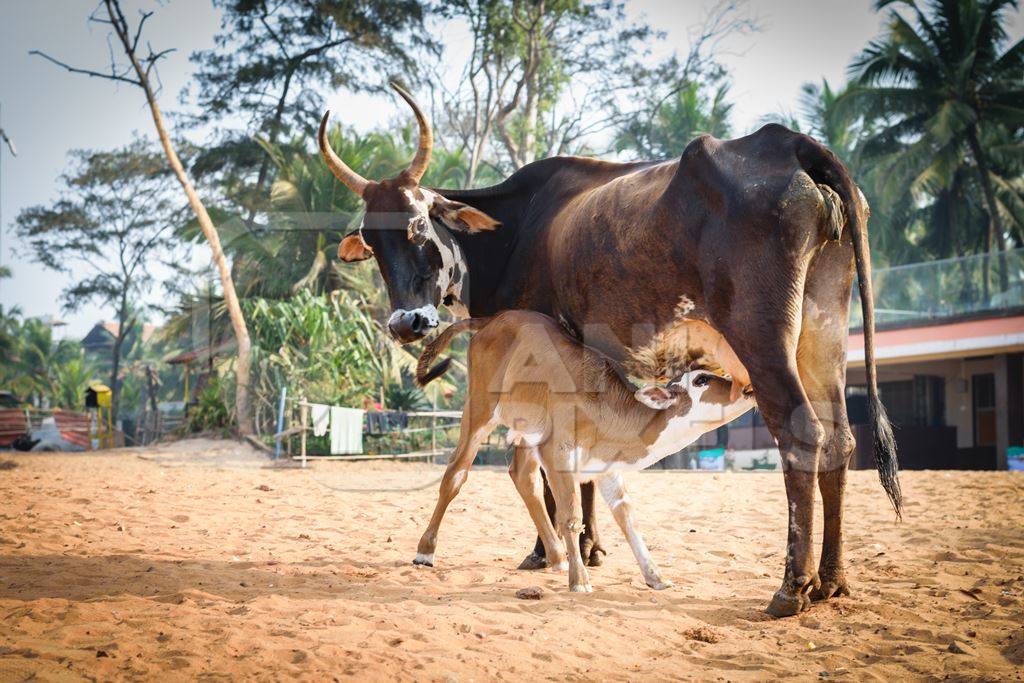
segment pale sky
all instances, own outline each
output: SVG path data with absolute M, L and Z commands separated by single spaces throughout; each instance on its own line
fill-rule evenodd
M 22 208 L 55 199 L 58 178 L 65 168 L 67 151 L 77 148 L 109 148 L 128 143 L 134 131 L 152 137 L 152 124 L 141 92 L 135 88 L 68 73 L 27 52 L 37 48 L 73 64 L 101 69 L 108 59 L 105 27 L 85 23 L 95 0 L 0 0 L 0 124 L 16 143 L 19 156 L 13 160 L 5 147 L 0 152 L 1 263 L 12 267 L 14 278 L 0 281 L 0 303 L 5 307 L 20 306 L 26 315 L 56 316 L 70 323 L 65 334 L 81 337 L 94 323 L 111 318 L 111 312 L 92 306 L 70 315 L 60 312 L 58 298 L 68 279 L 31 262 L 13 236 L 13 219 Z M 750 0 L 748 11 L 760 19 L 763 31 L 724 44 L 719 59 L 731 70 L 734 131 L 739 135 L 753 130 L 765 114 L 796 109 L 801 84 L 826 78 L 835 85 L 843 84 L 850 59 L 878 34 L 884 16 L 873 13 L 871 0 Z M 164 86 L 161 105 L 168 111 L 178 106 L 178 95 L 191 76 L 190 52 L 211 47 L 220 17 L 207 0 L 173 0 L 158 6 L 145 31 L 157 48 L 176 46 L 177 50 L 159 67 Z M 628 12 L 667 33 L 667 41 L 654 47 L 656 55 L 665 56 L 673 50 L 686 53 L 689 33 L 711 3 L 658 0 L 628 0 Z M 348 125 L 367 130 L 407 111 L 398 108 L 393 98 L 334 94 L 326 104 Z M 1014 39 L 1024 34 L 1024 22 L 1018 12 L 1009 28 Z M 126 12 L 153 4 L 125 1 Z M 459 32 L 453 30 L 445 38 L 457 42 Z M 453 61 L 461 52 L 454 46 Z

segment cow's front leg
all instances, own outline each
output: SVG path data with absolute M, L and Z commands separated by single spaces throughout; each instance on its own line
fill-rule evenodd
M 821 585 L 814 563 L 812 542 L 814 500 L 818 466 L 825 442 L 825 431 L 807 399 L 797 375 L 790 368 L 766 365 L 759 368 L 764 377 L 754 377 L 754 385 L 759 387 L 758 403 L 767 424 L 778 442 L 783 465 L 788 517 L 785 569 L 782 584 L 767 607 L 767 613 L 777 617 L 794 615 L 809 608 L 811 603 L 810 593 Z
M 593 482 L 580 483 L 580 495 L 584 525 L 584 530 L 579 539 L 580 551 L 584 562 L 589 566 L 599 566 L 603 563 L 601 556 L 607 552 L 600 546 L 596 520 L 595 489 Z M 534 549 L 517 567 L 521 570 L 536 570 L 551 566 L 546 557 L 546 549 L 542 538 L 538 535 Z M 550 520 L 554 523 L 556 516 L 556 507 L 546 475 L 542 471 L 545 506 Z M 561 550 L 556 552 L 556 562 L 561 562 Z

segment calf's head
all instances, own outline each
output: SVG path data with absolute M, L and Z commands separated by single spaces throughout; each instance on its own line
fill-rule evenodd
M 752 394 L 744 392 L 737 397 L 733 395 L 733 381 L 704 370 L 698 369 L 689 371 L 665 385 L 647 385 L 635 392 L 635 398 L 649 407 L 658 410 L 671 409 L 686 413 L 697 407 L 700 411 L 699 419 L 707 419 L 713 421 L 727 421 L 741 414 L 755 405 Z
M 419 147 L 410 165 L 394 178 L 377 181 L 369 181 L 353 171 L 330 147 L 327 137 L 327 126 L 330 112 L 325 113 L 319 128 L 318 143 L 325 162 L 337 179 L 362 198 L 366 206 L 365 218 L 359 229 L 348 234 L 339 245 L 338 257 L 345 262 L 358 262 L 372 257 L 376 259 L 386 285 L 392 309 L 388 324 L 390 334 L 402 343 L 417 341 L 439 325 L 438 308 L 443 302 L 457 310 L 469 308 L 464 298 L 468 293 L 468 271 L 462 251 L 451 232 L 472 233 L 499 228 L 499 222 L 475 208 L 449 199 L 418 184 L 429 164 L 433 140 L 431 128 L 425 116 L 410 95 L 397 85 L 391 85 L 412 109 L 420 129 Z

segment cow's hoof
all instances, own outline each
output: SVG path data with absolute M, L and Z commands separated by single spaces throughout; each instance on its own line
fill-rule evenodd
M 649 582 L 648 581 L 647 585 L 654 590 L 664 590 L 670 588 L 674 586 L 673 582 L 668 580 L 659 580 L 661 581 Z
M 518 565 L 517 569 L 522 570 L 539 570 L 547 567 L 547 563 L 546 558 L 535 553 L 531 553 Z
M 818 601 L 827 600 L 834 597 L 847 596 L 851 594 L 848 584 L 843 574 L 840 573 L 832 577 L 822 578 L 820 586 L 811 591 L 810 596 L 813 601 Z
M 603 561 L 602 556 L 606 554 L 606 551 L 597 544 L 590 546 L 589 551 L 581 549 L 581 553 L 584 558 L 586 558 L 586 566 L 591 567 L 597 567 L 602 565 Z
M 433 567 L 433 553 L 428 554 L 418 553 L 414 559 L 412 564 L 422 566 Z
M 795 615 L 810 608 L 811 604 L 811 592 L 820 588 L 821 584 L 817 573 L 810 575 L 803 575 L 798 577 L 791 586 L 786 583 L 776 592 L 766 610 L 769 615 L 776 617 L 782 617 Z
M 793 594 L 787 593 L 780 589 L 774 595 L 766 610 L 769 615 L 779 618 L 783 617 L 796 615 L 810 608 L 811 601 L 809 596 L 801 593 Z
M 570 586 L 570 591 L 574 593 L 591 593 L 593 590 L 589 583 L 582 584 L 578 584 Z

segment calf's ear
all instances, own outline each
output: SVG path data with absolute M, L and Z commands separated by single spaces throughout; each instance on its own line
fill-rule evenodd
M 437 218 L 450 229 L 455 231 L 473 233 L 493 230 L 501 226 L 500 222 L 476 208 L 463 203 L 437 196 L 432 205 L 430 211 L 431 216 Z
M 348 262 L 357 262 L 365 260 L 373 256 L 373 250 L 362 238 L 358 229 L 346 235 L 339 245 L 338 252 L 338 258 L 343 261 Z
M 678 395 L 664 387 L 656 385 L 648 385 L 636 391 L 634 395 L 637 400 L 649 407 L 656 410 L 664 410 L 674 405 L 678 400 Z

